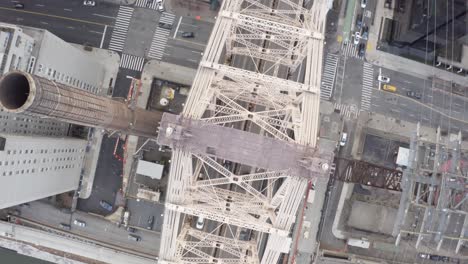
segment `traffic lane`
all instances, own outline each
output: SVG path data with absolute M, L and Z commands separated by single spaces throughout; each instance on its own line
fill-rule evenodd
M 190 40 L 199 44 L 205 45 L 207 44 L 212 30 L 214 25 L 213 23 L 194 19 L 187 17 L 179 17 L 176 28 L 172 36 L 174 38 L 182 38 L 182 33 L 187 32 L 194 32 L 194 37 Z
M 64 20 L 60 18 L 21 13 L 14 13 L 14 15 L 9 11 L 0 8 L 0 21 L 12 24 L 17 24 L 37 28 L 37 27 L 45 29 L 67 42 L 79 44 L 89 44 L 98 48 L 102 38 L 102 34 L 104 31 L 104 26 L 95 24 L 90 24 L 72 20 Z
M 122 180 L 121 176 L 123 171 L 123 167 L 122 162 L 117 159 L 113 154 L 117 138 L 109 138 L 105 135 L 102 141 L 100 154 L 98 160 L 98 164 L 96 169 L 92 192 L 88 199 L 79 199 L 77 207 L 79 210 L 104 215 L 110 214 L 110 212 L 101 207 L 99 202 L 102 200 L 114 205 L 117 193 L 121 190 L 122 184 Z
M 21 212 L 21 217 L 55 228 L 60 229 L 59 226 L 61 223 L 70 224 L 71 228 L 69 232 L 107 243 L 137 250 L 152 255 L 156 255 L 160 241 L 160 237 L 150 234 L 136 233 L 143 238 L 137 245 L 134 241 L 128 240 L 128 232 L 122 228 L 119 228 L 114 224 L 104 219 L 80 212 L 76 212 L 72 214 L 66 213 L 50 204 L 40 201 L 29 202 L 29 207 L 16 206 Z M 77 219 L 86 222 L 86 227 L 80 227 L 73 224 L 73 220 Z
M 193 68 L 197 68 L 202 56 L 202 49 L 187 49 L 187 47 L 182 45 L 176 41 L 168 41 L 168 45 L 165 50 L 162 61 L 173 63 L 179 65 Z
M 134 233 L 142 238 L 139 242 L 128 239 L 128 233 L 123 226 L 119 227 L 115 224 L 106 220 L 81 212 L 77 212 L 73 214 L 73 222 L 75 219 L 86 222 L 86 226 L 82 227 L 72 224 L 72 229 L 74 233 L 111 244 L 131 249 L 140 252 L 153 255 L 157 255 L 156 253 L 160 243 L 160 237 L 152 234 L 139 232 Z
M 84 6 L 82 0 L 64 1 L 60 0 L 14 0 L 12 1 L 4 2 L 0 3 L 0 7 L 5 8 L 10 8 L 13 12 L 33 14 L 34 13 L 49 16 L 62 16 L 71 19 L 78 19 L 98 23 L 112 25 L 118 12 L 119 5 L 104 2 L 100 3 L 99 1 L 95 7 Z M 14 9 L 13 6 L 15 2 L 20 2 L 24 4 L 25 8 L 23 9 Z
M 446 114 L 440 109 L 432 108 L 409 98 L 402 97 L 391 93 L 380 91 L 374 91 L 380 93 L 380 96 L 372 97 L 375 99 L 371 106 L 371 111 L 383 114 L 397 119 L 415 123 L 420 122 L 424 125 L 434 127 L 440 126 L 445 129 L 450 129 L 457 132 L 466 129 L 468 125 L 462 118 L 461 114 L 456 115 L 453 113 Z
M 42 201 L 34 201 L 32 202 L 28 202 L 29 206 L 16 206 L 15 208 L 21 212 L 20 216 L 52 227 L 59 228 L 60 223 L 70 224 L 71 214 L 63 211 L 49 204 Z

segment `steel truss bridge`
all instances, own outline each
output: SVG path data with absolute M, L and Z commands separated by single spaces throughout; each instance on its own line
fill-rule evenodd
M 297 211 L 310 180 L 315 177 L 327 177 L 332 156 L 316 147 L 319 122 L 319 105 L 325 23 L 328 5 L 326 0 L 316 0 L 310 9 L 303 8 L 303 1 L 277 0 L 262 1 L 254 0 L 224 0 L 182 114 L 178 116 L 165 115 L 161 123 L 158 139 L 158 143 L 172 147 L 172 155 L 159 259 L 159 263 L 277 263 L 283 253 L 288 253 L 291 247 L 291 229 L 296 220 Z M 202 217 L 208 222 L 215 222 L 218 226 L 213 230 L 200 230 L 193 227 L 192 217 Z M 304 80 L 301 84 L 287 78 L 304 69 Z M 248 238 L 241 239 L 240 234 L 249 232 Z

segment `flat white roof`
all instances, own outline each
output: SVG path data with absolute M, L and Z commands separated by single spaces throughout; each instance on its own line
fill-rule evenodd
M 145 176 L 149 177 L 153 179 L 161 179 L 164 167 L 164 166 L 159 164 L 142 160 L 139 160 L 138 163 L 136 173 Z

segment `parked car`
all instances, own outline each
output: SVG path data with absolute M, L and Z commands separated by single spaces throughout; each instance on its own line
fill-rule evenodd
M 148 219 L 147 223 L 147 227 L 145 227 L 149 230 L 152 230 L 154 222 L 154 216 L 150 216 Z
M 362 18 L 362 14 L 358 14 L 356 20 L 356 26 L 359 30 L 362 26 L 362 21 L 363 23 Z
M 127 231 L 131 233 L 135 233 L 136 232 L 136 228 L 135 228 L 128 226 L 126 229 Z
M 86 227 L 86 222 L 76 219 L 73 221 L 73 224 L 81 227 Z
M 204 226 L 204 218 L 202 217 L 198 217 L 196 224 L 196 228 L 200 230 L 202 230 Z
M 365 43 L 360 43 L 358 47 L 358 54 L 361 58 L 362 57 L 365 55 L 366 45 Z
M 170 30 L 172 29 L 172 25 L 170 24 L 165 23 L 161 22 L 159 22 L 158 26 L 162 28 Z
M 378 77 L 378 81 L 382 82 L 383 83 L 388 83 L 390 82 L 390 78 L 382 75 L 379 75 Z
M 103 200 L 102 199 L 99 203 L 101 207 L 108 211 L 112 211 L 113 207 L 111 204 Z
M 407 94 L 408 97 L 419 100 L 420 98 L 421 100 L 422 96 L 420 93 L 417 93 L 413 91 L 408 91 Z
M 136 235 L 130 234 L 128 236 L 129 241 L 130 240 L 137 241 L 135 242 L 141 241 L 141 237 Z
M 193 38 L 194 37 L 194 33 L 192 32 L 183 32 L 182 35 L 183 38 Z
M 71 226 L 69 224 L 61 223 L 59 225 L 60 228 L 68 231 L 71 230 Z
M 92 0 L 84 0 L 83 3 L 84 6 L 95 6 L 96 4 L 96 2 Z
M 24 9 L 24 7 L 25 7 L 23 3 L 15 3 L 14 6 L 15 9 Z

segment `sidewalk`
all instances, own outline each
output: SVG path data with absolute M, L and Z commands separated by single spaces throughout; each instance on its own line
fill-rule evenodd
M 153 78 L 156 78 L 178 83 L 189 86 L 191 86 L 196 74 L 197 70 L 155 60 L 150 60 L 144 67 L 141 78 L 142 82 L 140 91 L 137 99 L 136 106 L 143 109 L 146 109 L 150 95 Z M 134 160 L 133 156 L 138 147 L 138 137 L 130 135 L 127 138 L 126 150 L 124 154 L 123 183 L 122 188 L 125 193 L 128 186 Z M 154 122 L 159 122 L 159 120 L 155 120 Z
M 424 79 L 436 77 L 448 81 L 452 81 L 462 86 L 467 86 L 467 81 L 466 77 L 453 73 L 425 64 L 385 52 L 377 50 L 379 43 L 379 35 L 382 27 L 381 24 L 383 20 L 382 18 L 389 18 L 393 16 L 393 12 L 391 10 L 384 7 L 385 1 L 377 1 L 374 17 L 375 24 L 369 28 L 369 36 L 366 54 L 367 61 L 375 65 L 387 68 L 395 71 L 402 72 Z

